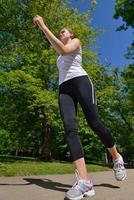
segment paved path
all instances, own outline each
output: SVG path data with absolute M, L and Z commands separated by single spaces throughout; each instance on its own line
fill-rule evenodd
M 64 200 L 64 194 L 71 186 L 73 182 L 74 184 L 75 179 L 74 174 L 70 174 L 68 175 L 42 175 L 38 176 L 16 177 L 0 177 L 0 200 Z M 106 172 L 91 173 L 92 178 L 94 183 L 94 187 L 96 192 L 96 195 L 92 197 L 88 198 L 84 198 L 84 200 L 90 199 L 91 200 L 134 200 L 134 169 L 129 169 L 128 171 L 127 169 L 128 176 L 126 181 L 120 182 L 116 181 L 113 177 L 113 175 L 112 171 Z

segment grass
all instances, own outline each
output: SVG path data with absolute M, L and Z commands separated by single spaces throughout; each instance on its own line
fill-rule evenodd
M 23 176 L 49 174 L 61 174 L 74 173 L 74 168 L 72 164 L 68 162 L 61 162 L 57 161 L 47 162 L 40 161 L 36 159 L 30 158 L 26 158 L 6 156 L 0 156 L 0 176 Z M 87 164 L 87 167 L 88 171 L 92 172 L 105 171 L 110 170 L 110 168 L 106 166 L 94 164 Z

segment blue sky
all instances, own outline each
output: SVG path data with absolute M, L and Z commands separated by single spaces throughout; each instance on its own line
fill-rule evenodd
M 121 70 L 126 64 L 132 63 L 132 60 L 127 60 L 124 56 L 125 52 L 127 51 L 127 47 L 130 46 L 131 43 L 133 39 L 133 35 L 132 30 L 130 27 L 127 31 L 118 31 L 117 33 L 116 29 L 118 26 L 122 24 L 122 22 L 121 18 L 117 20 L 116 21 L 113 17 L 114 11 L 115 0 L 97 0 L 97 4 L 96 9 L 92 14 L 91 16 L 92 18 L 92 22 L 91 26 L 95 28 L 96 29 L 105 29 L 106 31 L 104 34 L 100 35 L 97 39 L 97 45 L 99 57 L 100 62 L 102 63 L 106 60 L 109 65 L 113 67 L 114 67 L 118 66 Z M 78 9 L 79 13 L 81 13 L 87 10 L 89 5 L 90 0 L 70 0 L 71 2 L 70 7 L 75 7 Z

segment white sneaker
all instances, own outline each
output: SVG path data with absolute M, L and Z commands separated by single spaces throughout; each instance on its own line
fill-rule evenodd
M 66 192 L 65 197 L 65 199 L 72 200 L 79 200 L 83 198 L 84 197 L 89 197 L 95 195 L 95 191 L 94 191 L 92 182 L 89 180 L 85 180 L 81 179 L 79 175 L 77 169 L 75 172 L 77 180 L 76 182 L 68 192 Z
M 126 176 L 127 178 L 126 171 L 126 170 L 124 166 L 124 162 L 122 156 L 120 155 L 119 159 L 115 160 L 113 160 L 114 166 L 113 167 L 114 173 L 116 180 L 121 181 L 125 180 Z

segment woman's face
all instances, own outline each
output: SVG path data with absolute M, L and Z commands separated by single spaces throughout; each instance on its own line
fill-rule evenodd
M 60 42 L 61 40 L 64 44 L 65 43 L 70 39 L 71 39 L 72 35 L 72 33 L 71 33 L 65 28 L 63 28 L 60 32 L 59 36 Z

